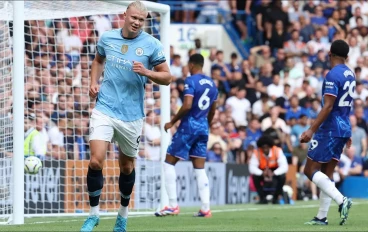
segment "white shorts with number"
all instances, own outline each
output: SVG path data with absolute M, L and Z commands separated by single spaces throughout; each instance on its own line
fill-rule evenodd
M 89 140 L 101 140 L 110 142 L 115 141 L 117 142 L 122 152 L 126 155 L 135 158 L 138 152 L 139 143 L 143 125 L 143 118 L 135 121 L 127 122 L 122 121 L 111 117 L 106 115 L 95 109 L 93 109 L 90 121 L 90 133 Z

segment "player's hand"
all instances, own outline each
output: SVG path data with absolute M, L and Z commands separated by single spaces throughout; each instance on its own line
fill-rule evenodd
M 138 74 L 143 76 L 147 76 L 147 71 L 148 71 L 141 62 L 133 61 L 133 71 Z
M 346 143 L 346 147 L 349 149 L 351 147 L 352 143 L 352 139 L 350 137 Z
M 96 98 L 99 91 L 99 85 L 97 84 L 91 84 L 90 87 L 89 92 L 89 96 L 92 98 Z
M 303 143 L 308 143 L 311 139 L 314 133 L 310 130 L 308 129 L 307 131 L 303 132 L 303 133 L 300 137 L 300 142 Z
M 168 123 L 166 123 L 164 127 L 165 132 L 167 132 L 168 129 L 172 128 L 173 124 L 170 122 Z

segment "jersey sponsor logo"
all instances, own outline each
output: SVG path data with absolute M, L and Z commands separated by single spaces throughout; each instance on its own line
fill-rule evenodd
M 326 81 L 326 85 L 333 86 L 334 84 L 334 82 L 330 82 Z
M 144 52 L 142 48 L 138 47 L 140 48 L 138 48 L 135 50 L 135 54 L 138 56 L 142 56 Z
M 346 77 L 350 76 L 354 77 L 354 74 L 351 72 L 353 71 L 347 70 L 342 74 Z
M 121 50 L 122 54 L 125 54 L 128 50 L 128 45 L 122 45 Z
M 132 62 L 129 60 L 113 56 L 114 55 L 108 55 L 107 54 L 106 59 L 111 62 L 113 63 L 111 65 L 116 67 L 119 68 L 126 69 L 130 69 L 132 68 L 127 66 L 132 66 Z M 117 65 L 119 66 L 116 66 Z
M 189 89 L 189 85 L 187 84 L 185 84 L 184 87 L 185 90 Z
M 108 65 L 114 68 L 120 69 L 123 70 L 132 71 L 132 66 L 133 66 L 131 61 L 129 60 L 124 59 L 116 57 L 111 55 L 107 55 L 107 60 L 109 61 Z

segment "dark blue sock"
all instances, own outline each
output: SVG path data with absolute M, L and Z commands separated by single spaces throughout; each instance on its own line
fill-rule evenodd
M 130 197 L 131 194 L 134 186 L 135 180 L 135 169 L 133 169 L 131 173 L 128 175 L 126 175 L 122 173 L 120 173 L 119 182 L 119 186 L 121 197 L 121 205 L 125 207 L 126 207 L 129 205 Z
M 87 187 L 89 195 L 90 205 L 91 206 L 93 207 L 98 205 L 99 204 L 99 200 L 103 186 L 103 177 L 102 170 L 94 170 L 89 167 L 88 166 L 87 181 Z

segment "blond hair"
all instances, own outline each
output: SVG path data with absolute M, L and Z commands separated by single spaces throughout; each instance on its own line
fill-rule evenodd
M 146 13 L 147 15 L 148 11 L 145 5 L 140 1 L 135 1 L 133 2 L 132 2 L 128 5 L 127 10 L 131 7 L 134 7 L 141 12 Z

